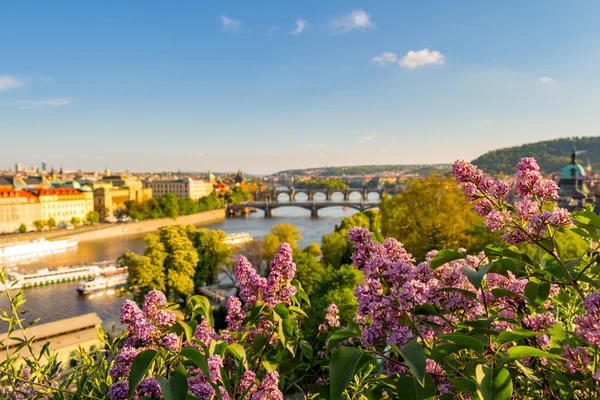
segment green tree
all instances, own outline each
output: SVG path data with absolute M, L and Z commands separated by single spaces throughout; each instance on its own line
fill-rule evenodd
M 46 221 L 42 220 L 35 220 L 33 223 L 35 228 L 39 231 L 41 231 L 46 225 Z
M 381 213 L 376 210 L 370 210 L 366 212 L 357 213 L 343 219 L 339 226 L 336 226 L 333 232 L 329 234 L 324 234 L 322 238 L 322 243 L 323 261 L 325 265 L 330 265 L 337 268 L 344 264 L 351 264 L 351 257 L 353 249 L 353 245 L 349 242 L 348 237 L 349 231 L 354 227 L 362 227 L 373 231 L 377 240 L 381 240 L 380 226 L 381 224 Z
M 458 186 L 454 180 L 431 176 L 423 180 L 414 180 L 410 181 L 406 190 L 392 197 L 384 196 L 380 205 L 382 216 L 382 227 L 383 235 L 394 237 L 404 244 L 405 248 L 419 260 L 423 260 L 428 252 L 434 249 L 458 248 L 462 247 L 469 248 L 472 241 L 472 228 L 478 217 L 468 204 Z
M 201 229 L 197 230 L 194 226 L 188 229 L 188 234 L 198 254 L 198 261 L 195 272 L 194 279 L 195 288 L 216 283 L 219 273 L 224 265 L 230 261 L 232 254 L 231 247 L 223 241 L 227 236 L 225 232 L 218 230 Z
M 99 222 L 100 220 L 100 216 L 98 212 L 94 211 L 90 211 L 87 215 L 86 218 L 86 222 L 91 225 L 93 225 Z
M 49 218 L 47 221 L 47 226 L 51 229 L 55 228 L 56 226 L 56 220 L 53 218 Z
M 252 194 L 240 187 L 235 187 L 233 190 L 225 194 L 225 199 L 227 203 L 234 204 L 239 204 L 248 201 L 252 200 Z
M 146 248 L 145 255 L 139 256 L 135 253 L 131 251 L 126 251 L 118 260 L 118 265 L 128 267 L 128 286 L 133 292 L 135 301 L 141 303 L 146 295 L 149 291 L 155 289 L 165 291 L 165 273 L 163 263 L 166 256 L 164 252 L 164 248 L 157 235 L 148 235 L 145 240 L 146 242 Z
M 319 257 L 323 254 L 322 253 L 320 246 L 315 242 L 311 242 L 304 250 L 304 252 L 314 255 L 315 257 Z
M 80 218 L 76 217 L 73 217 L 70 222 L 73 226 L 77 226 L 81 224 L 81 222 Z
M 297 242 L 298 240 L 303 241 L 302 232 L 295 225 L 287 224 L 277 224 L 272 227 L 270 233 L 266 236 L 264 241 L 265 249 L 265 255 L 267 259 L 272 259 L 276 253 L 280 245 L 285 242 L 289 243 L 294 253 L 300 251 Z
M 23 223 L 21 223 L 18 229 L 19 232 L 22 233 L 26 233 L 27 231 L 27 226 Z
M 180 215 L 179 204 L 178 198 L 172 193 L 168 192 L 160 198 L 160 206 L 165 216 L 169 218 L 176 219 Z
M 314 254 L 307 252 L 299 252 L 293 255 L 293 260 L 296 264 L 296 273 L 295 277 L 301 284 L 306 293 L 311 296 L 318 290 L 325 276 L 325 269 Z
M 232 248 L 233 254 L 231 262 L 231 272 L 227 275 L 233 276 L 235 273 L 235 267 L 238 257 L 242 255 L 247 258 L 250 263 L 251 263 L 258 273 L 262 275 L 266 261 L 264 240 L 258 239 L 253 240 L 233 249 Z
M 162 227 L 159 232 L 160 241 L 164 247 L 166 255 L 163 266 L 166 273 L 166 287 L 165 291 L 169 296 L 175 300 L 194 294 L 194 275 L 199 259 L 198 255 L 193 243 L 188 236 L 188 227 L 181 225 Z

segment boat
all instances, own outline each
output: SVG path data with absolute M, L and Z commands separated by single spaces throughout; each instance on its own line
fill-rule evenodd
M 6 285 L 0 284 L 0 291 L 4 291 L 8 288 L 13 289 L 18 289 L 30 287 L 41 286 L 49 284 L 79 280 L 100 274 L 103 269 L 97 265 L 84 265 L 82 266 L 68 267 L 46 268 L 29 273 L 23 272 L 18 272 L 14 270 L 8 271 L 6 275 Z
M 104 268 L 101 274 L 79 284 L 76 289 L 80 294 L 85 294 L 125 285 L 127 283 L 128 275 L 127 268 L 117 268 L 115 265 Z
M 344 206 L 343 209 L 343 211 L 348 211 L 349 209 L 349 207 L 348 206 Z
M 19 261 L 64 252 L 78 245 L 78 239 L 65 239 L 48 241 L 43 238 L 31 241 L 12 243 L 10 244 L 0 245 L 0 264 L 3 263 Z
M 253 240 L 253 238 L 249 233 L 245 232 L 240 232 L 242 233 L 235 233 L 227 235 L 224 239 L 223 242 L 230 245 L 238 245 L 243 244 L 249 242 Z

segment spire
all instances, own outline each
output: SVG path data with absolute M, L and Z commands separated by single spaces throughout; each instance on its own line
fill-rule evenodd
M 571 164 L 576 164 L 576 151 L 574 146 L 572 149 L 571 160 Z

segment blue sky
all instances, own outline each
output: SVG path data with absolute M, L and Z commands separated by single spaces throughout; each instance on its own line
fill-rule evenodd
M 557 137 L 600 135 L 600 1 L 458 1 L 331 1 L 200 1 L 4 2 L 0 8 L 0 168 L 9 168 L 17 161 L 29 166 L 44 160 L 54 167 L 125 170 L 238 170 L 264 174 L 282 169 L 327 165 L 450 162 L 458 158 L 471 159 L 490 149 Z

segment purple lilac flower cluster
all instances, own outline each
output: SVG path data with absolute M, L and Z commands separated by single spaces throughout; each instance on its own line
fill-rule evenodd
M 583 304 L 586 314 L 578 317 L 575 320 L 575 332 L 579 337 L 581 339 L 586 341 L 591 346 L 600 347 L 600 293 L 595 292 L 588 295 L 585 299 Z
M 475 166 L 465 161 L 456 161 L 453 165 L 453 174 L 462 187 L 464 194 L 468 201 L 474 204 L 474 208 L 478 215 L 484 217 L 485 226 L 493 232 L 504 230 L 503 240 L 511 244 L 532 243 L 542 239 L 549 226 L 563 227 L 572 225 L 568 210 L 556 206 L 552 211 L 545 210 L 544 206 L 558 199 L 558 186 L 554 181 L 542 178 L 537 162 L 532 158 L 523 158 L 517 166 L 514 189 L 516 195 L 524 200 L 515 203 L 514 210 L 505 203 L 505 199 L 511 189 L 511 185 L 504 181 L 486 177 L 482 171 Z
M 109 372 L 114 382 L 109 391 L 109 399 L 114 400 L 126 399 L 128 395 L 128 377 L 135 357 L 139 354 L 140 350 L 163 348 L 170 352 L 175 352 L 179 351 L 181 344 L 180 338 L 175 334 L 166 331 L 177 321 L 174 311 L 164 309 L 169 305 L 163 293 L 157 290 L 152 290 L 147 294 L 141 310 L 136 303 L 130 300 L 126 300 L 121 307 L 121 323 L 128 324 L 127 330 L 128 336 L 123 346 L 113 360 L 113 364 Z M 151 397 L 158 398 L 162 395 L 158 384 L 152 377 L 141 382 L 137 390 L 140 397 Z
M 236 269 L 236 278 L 240 284 L 240 296 L 242 300 L 249 304 L 253 303 L 258 300 L 265 301 L 270 308 L 274 308 L 277 304 L 284 303 L 290 303 L 292 297 L 296 294 L 297 290 L 290 282 L 294 278 L 296 270 L 296 266 L 292 259 L 292 251 L 291 246 L 287 243 L 282 243 L 278 249 L 274 259 L 270 262 L 270 273 L 268 279 L 259 276 L 256 271 L 245 257 L 240 255 Z
M 37 390 L 28 382 L 17 382 L 17 386 L 13 390 L 7 387 L 3 388 L 0 388 L 0 399 L 15 400 L 24 400 L 28 399 L 33 398 L 38 394 Z M 27 380 L 30 378 L 31 369 L 27 364 L 21 372 L 21 378 Z
M 476 270 L 479 266 L 488 262 L 483 253 L 477 256 L 471 256 L 447 263 L 432 271 L 429 264 L 437 252 L 429 252 L 425 261 L 416 265 L 411 255 L 407 253 L 401 244 L 394 239 L 388 239 L 382 244 L 374 242 L 370 232 L 363 228 L 354 228 L 348 233 L 356 251 L 353 256 L 355 266 L 363 271 L 365 278 L 355 292 L 358 304 L 358 312 L 355 321 L 362 329 L 361 343 L 368 348 L 392 344 L 401 347 L 411 340 L 419 340 L 433 343 L 439 334 L 453 332 L 452 322 L 474 320 L 485 314 L 485 307 L 496 307 L 501 317 L 492 327 L 497 330 L 517 329 L 505 320 L 522 318 L 522 311 L 526 306 L 525 300 L 508 296 L 498 298 L 492 294 L 492 289 L 503 289 L 522 296 L 528 279 L 518 279 L 509 271 L 506 276 L 490 272 L 484 276 L 484 290 L 476 290 L 466 277 L 464 269 Z M 552 314 L 544 311 L 551 307 L 551 302 L 547 301 L 541 307 L 542 313 L 525 316 L 522 324 L 535 331 L 545 331 L 555 323 Z M 427 303 L 448 312 L 443 319 L 437 316 L 416 316 L 412 313 L 416 306 Z M 448 391 L 451 383 L 443 374 L 435 374 L 439 394 Z M 388 362 L 387 366 L 390 372 L 409 374 L 409 370 L 405 366 Z M 550 346 L 548 335 L 539 335 L 536 339 L 540 346 Z M 553 285 L 550 294 L 555 295 L 559 288 Z M 439 366 L 431 364 L 429 369 L 442 370 Z M 405 320 L 411 320 L 414 324 L 406 324 Z M 447 292 L 449 288 L 461 290 Z M 473 293 L 468 295 L 465 291 Z
M 340 326 L 339 310 L 336 304 L 330 304 L 327 309 L 327 313 L 325 316 L 325 324 L 320 324 L 318 328 L 319 331 L 322 332 L 326 331 L 330 328 L 335 328 Z

